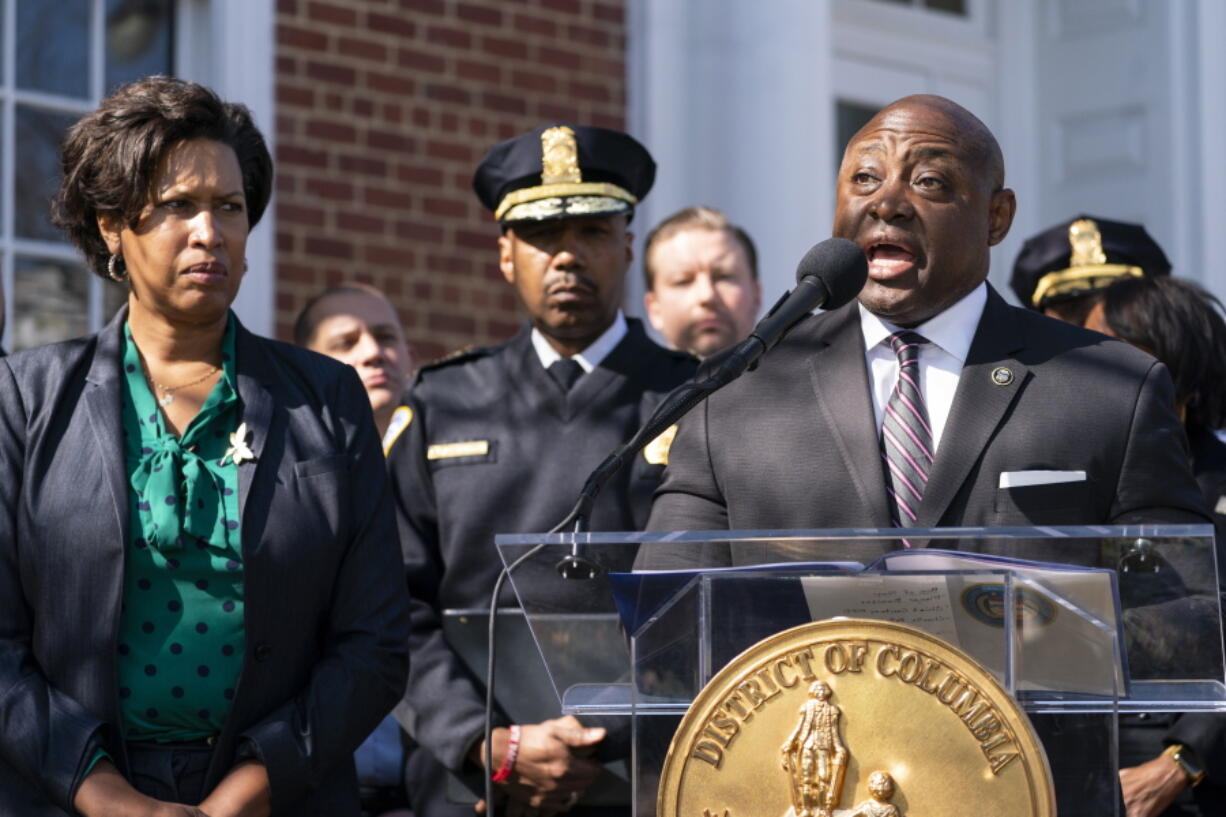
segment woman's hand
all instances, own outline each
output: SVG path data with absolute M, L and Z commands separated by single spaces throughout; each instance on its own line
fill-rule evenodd
M 155 810 L 150 817 L 214 817 L 197 807 L 181 804 L 159 802 L 155 808 Z
M 201 804 L 202 813 L 209 817 L 267 817 L 271 812 L 271 791 L 266 765 L 256 760 L 245 760 L 235 765 L 227 775 Z
M 109 760 L 104 759 L 99 761 L 79 786 L 73 802 L 73 807 L 85 817 L 215 817 L 198 807 L 163 802 L 138 792 L 119 772 Z

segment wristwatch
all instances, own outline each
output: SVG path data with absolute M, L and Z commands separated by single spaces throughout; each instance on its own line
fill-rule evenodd
M 1171 744 L 1164 750 L 1163 754 L 1171 759 L 1184 773 L 1187 777 L 1189 786 L 1195 786 L 1203 780 L 1206 772 L 1196 759 L 1194 753 L 1179 744 Z

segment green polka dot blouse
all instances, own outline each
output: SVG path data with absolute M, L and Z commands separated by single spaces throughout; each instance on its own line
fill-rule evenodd
M 224 336 L 222 376 L 180 439 L 169 430 L 144 375 L 139 354 L 125 323 L 123 355 L 124 382 L 122 415 L 129 494 L 130 533 L 127 547 L 118 650 L 119 692 L 125 740 L 192 741 L 219 734 L 230 708 L 244 655 L 243 576 L 238 494 L 238 467 L 254 467 L 250 461 L 237 465 L 227 451 L 240 424 L 241 406 L 236 389 L 234 350 L 235 321 L 231 314 Z

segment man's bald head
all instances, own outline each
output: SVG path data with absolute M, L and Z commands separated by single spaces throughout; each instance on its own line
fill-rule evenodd
M 849 142 L 840 168 L 833 235 L 855 241 L 869 260 L 868 280 L 858 299 L 868 310 L 897 326 L 916 327 L 948 308 L 981 284 L 988 275 L 991 247 L 999 243 L 1009 231 L 1016 205 L 1013 193 L 1004 187 L 1003 161 L 998 143 L 984 124 L 966 109 L 943 97 L 923 95 L 902 98 L 880 111 Z
M 883 108 L 865 125 L 849 143 L 853 145 L 861 134 L 889 126 L 889 122 L 901 113 L 910 114 L 919 109 L 924 109 L 944 117 L 954 129 L 959 132 L 966 158 L 978 166 L 990 192 L 1002 189 L 1004 185 L 1005 171 L 1002 151 L 995 137 L 985 124 L 971 112 L 955 102 L 942 96 L 927 94 L 918 94 L 901 98 Z

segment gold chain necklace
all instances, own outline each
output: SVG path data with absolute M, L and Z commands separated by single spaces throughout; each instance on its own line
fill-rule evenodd
M 159 406 L 165 407 L 171 404 L 175 400 L 173 392 L 201 383 L 215 374 L 219 371 L 219 367 L 213 366 L 205 374 L 194 380 L 174 386 L 169 387 L 159 383 L 150 376 L 147 375 L 149 382 L 165 395 L 157 399 Z

